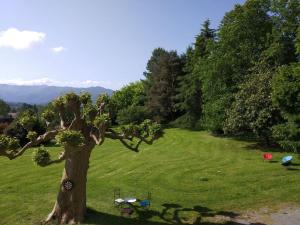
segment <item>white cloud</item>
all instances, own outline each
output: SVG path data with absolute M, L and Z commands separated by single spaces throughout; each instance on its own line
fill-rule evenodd
M 81 88 L 87 87 L 91 87 L 100 86 L 106 88 L 110 88 L 114 90 L 118 89 L 123 86 L 123 85 L 119 83 L 115 83 L 108 81 L 97 81 L 93 80 L 75 81 L 65 82 L 67 81 L 59 81 L 51 79 L 47 77 L 42 78 L 29 80 L 25 80 L 20 78 L 16 79 L 0 79 L 0 84 L 24 85 L 37 85 L 58 86 L 62 86 L 79 87 L 83 87 Z
M 2 31 L 0 31 L 0 47 L 10 47 L 17 50 L 22 50 L 30 48 L 34 43 L 38 43 L 43 41 L 45 39 L 46 35 L 45 33 L 25 30 L 21 31 L 15 28 L 9 28 L 9 29 Z
M 34 79 L 30 80 L 26 80 L 20 79 L 21 78 L 16 79 L 0 80 L 0 84 L 4 84 L 21 85 L 53 85 L 57 85 L 58 83 L 54 80 L 48 79 L 50 78 L 44 77 L 46 78 Z
M 98 81 L 90 80 L 86 80 L 84 81 L 75 81 L 69 82 L 68 81 L 69 85 L 79 87 L 90 87 L 99 86 L 106 87 L 110 87 L 114 84 L 112 82 L 108 81 Z
M 51 51 L 55 53 L 59 53 L 66 50 L 67 49 L 62 46 L 57 47 L 51 48 Z

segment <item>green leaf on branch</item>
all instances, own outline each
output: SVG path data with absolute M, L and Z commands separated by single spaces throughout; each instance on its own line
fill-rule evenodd
M 96 116 L 96 117 L 94 121 L 94 126 L 98 128 L 105 124 L 109 123 L 109 115 L 107 114 L 101 114 L 103 115 Z
M 146 138 L 150 137 L 155 139 L 161 136 L 162 134 L 162 129 L 160 124 L 155 123 L 148 119 L 139 125 L 130 124 L 128 125 L 124 125 L 120 127 L 121 131 L 122 132 L 124 136 L 129 137 L 131 136 L 139 138 L 139 137 Z
M 49 122 L 54 120 L 55 118 L 55 113 L 52 111 L 47 109 L 47 110 L 44 111 L 41 116 L 42 116 L 43 119 Z
M 85 92 L 81 94 L 79 98 L 81 103 L 84 105 L 88 104 L 92 104 L 91 94 L 87 92 Z
M 15 150 L 19 148 L 20 146 L 19 147 L 19 142 L 16 138 L 12 138 L 4 135 L 0 135 L 0 150 Z
M 32 130 L 37 121 L 37 120 L 36 116 L 31 113 L 28 111 L 24 112 L 20 117 L 21 118 L 18 118 L 19 123 L 27 130 Z
M 61 97 L 59 97 L 52 102 L 52 104 L 54 108 L 56 111 L 60 111 L 64 109 L 65 105 L 64 103 L 64 99 L 61 95 Z
M 110 97 L 106 94 L 102 94 L 100 95 L 99 95 L 96 102 L 97 106 L 99 106 L 104 103 L 104 104 L 108 104 L 110 100 Z
M 38 135 L 35 131 L 29 131 L 27 135 L 27 138 L 31 141 L 35 141 L 37 139 Z
M 72 93 L 68 93 L 64 95 L 64 101 L 66 104 L 70 104 L 71 105 L 75 103 L 76 104 L 80 103 L 80 98 L 77 94 L 70 92 Z
M 84 144 L 84 138 L 81 132 L 79 131 L 69 130 L 65 130 L 58 133 L 55 138 L 58 144 L 65 145 L 76 146 L 80 146 Z
M 89 103 L 85 105 L 84 104 L 83 110 L 83 114 L 85 119 L 87 123 L 91 124 L 94 121 L 97 114 L 97 110 L 95 106 Z

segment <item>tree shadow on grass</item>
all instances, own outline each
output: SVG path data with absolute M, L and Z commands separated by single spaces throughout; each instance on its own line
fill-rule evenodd
M 43 144 L 45 145 L 43 146 L 48 147 L 61 147 L 61 145 L 56 143 L 55 141 L 49 141 Z
M 273 145 L 269 146 L 261 143 L 257 143 L 258 142 L 254 143 L 250 143 L 244 147 L 245 149 L 250 150 L 258 150 L 262 152 L 286 152 L 283 149 L 276 145 Z
M 299 168 L 300 164 L 298 163 L 292 163 L 294 162 L 290 163 L 290 165 L 286 166 L 286 170 L 293 171 L 300 171 L 300 166 Z
M 244 135 L 239 136 L 235 136 L 220 134 L 212 134 L 214 133 L 210 134 L 215 137 L 222 138 L 224 138 L 238 141 L 247 142 L 247 145 L 243 147 L 248 150 L 259 150 L 263 152 L 286 152 L 276 143 L 272 142 L 268 144 L 265 141 L 254 136 L 249 135 L 243 136 Z
M 231 220 L 235 218 L 240 215 L 234 212 L 224 211 L 214 211 L 206 207 L 200 206 L 195 206 L 191 208 L 185 208 L 178 204 L 170 203 L 164 203 L 161 211 L 150 209 L 144 209 L 135 205 L 131 207 L 134 209 L 134 215 L 131 217 L 126 217 L 99 212 L 91 208 L 88 208 L 87 213 L 85 224 L 108 225 L 169 225 L 167 224 L 180 225 L 191 224 L 195 225 L 199 224 L 206 225 L 216 225 L 220 224 L 227 225 L 246 225 L 243 223 L 235 222 Z M 220 223 L 220 218 L 216 223 L 213 219 L 218 217 L 227 219 Z M 252 223 L 249 225 L 266 225 L 259 223 Z M 212 222 L 207 220 L 212 217 Z M 152 219 L 160 220 L 158 221 L 153 221 Z
M 292 171 L 300 171 L 300 168 L 290 167 L 288 167 L 287 170 Z

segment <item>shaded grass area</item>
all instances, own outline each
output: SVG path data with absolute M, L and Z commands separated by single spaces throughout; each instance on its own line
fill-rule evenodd
M 278 152 L 273 152 L 273 162 L 263 162 L 262 157 L 263 151 L 271 151 L 271 149 L 256 148 L 253 142 L 214 137 L 205 132 L 188 131 L 177 129 L 167 129 L 164 137 L 151 146 L 142 145 L 139 153 L 129 152 L 120 143 L 107 140 L 102 147 L 97 147 L 92 154 L 88 179 L 87 195 L 89 211 L 86 223 L 91 225 L 100 224 L 106 225 L 111 224 L 147 224 L 152 225 L 175 224 L 207 224 L 220 224 L 209 220 L 217 215 L 237 216 L 240 211 L 264 206 L 273 207 L 282 203 L 300 203 L 299 187 L 300 183 L 300 161 L 295 154 L 294 164 L 288 168 L 282 167 L 279 160 L 288 153 Z M 63 164 L 42 168 L 35 166 L 31 160 L 32 150 L 29 150 L 24 156 L 13 161 L 2 158 L 0 160 L 0 224 L 18 225 L 23 224 L 36 224 L 50 212 L 56 197 L 62 172 Z M 152 194 L 152 204 L 150 210 L 146 211 L 137 208 L 130 218 L 121 217 L 118 209 L 113 206 L 113 190 L 117 187 L 121 188 L 121 194 L 125 197 L 133 196 L 139 198 L 146 197 L 149 190 Z M 61 147 L 48 147 L 51 154 L 56 157 Z

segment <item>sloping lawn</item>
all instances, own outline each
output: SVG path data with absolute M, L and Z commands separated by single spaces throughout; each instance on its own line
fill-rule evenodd
M 300 161 L 295 154 L 294 164 L 288 169 L 280 165 L 280 159 L 288 153 L 274 152 L 273 162 L 263 162 L 262 157 L 263 152 L 255 147 L 255 143 L 215 137 L 205 132 L 196 132 L 177 129 L 167 129 L 164 137 L 151 146 L 142 145 L 139 153 L 130 152 L 118 142 L 107 140 L 104 145 L 94 150 L 91 160 L 88 179 L 88 205 L 90 209 L 86 224 L 99 224 L 103 225 L 120 224 L 144 224 L 155 225 L 188 223 L 198 222 L 201 216 L 203 221 L 217 214 L 233 216 L 244 210 L 265 207 L 275 207 L 283 203 L 300 204 Z M 52 209 L 57 193 L 62 172 L 63 164 L 42 168 L 35 166 L 31 160 L 32 150 L 29 150 L 24 156 L 13 161 L 0 157 L 0 224 L 15 225 L 25 225 L 38 224 Z M 121 193 L 124 197 L 131 196 L 142 198 L 150 191 L 153 199 L 151 207 L 149 211 L 138 210 L 129 218 L 121 217 L 118 209 L 113 206 L 113 190 L 117 187 L 121 188 Z M 58 147 L 49 147 L 51 154 L 56 156 L 61 148 Z

